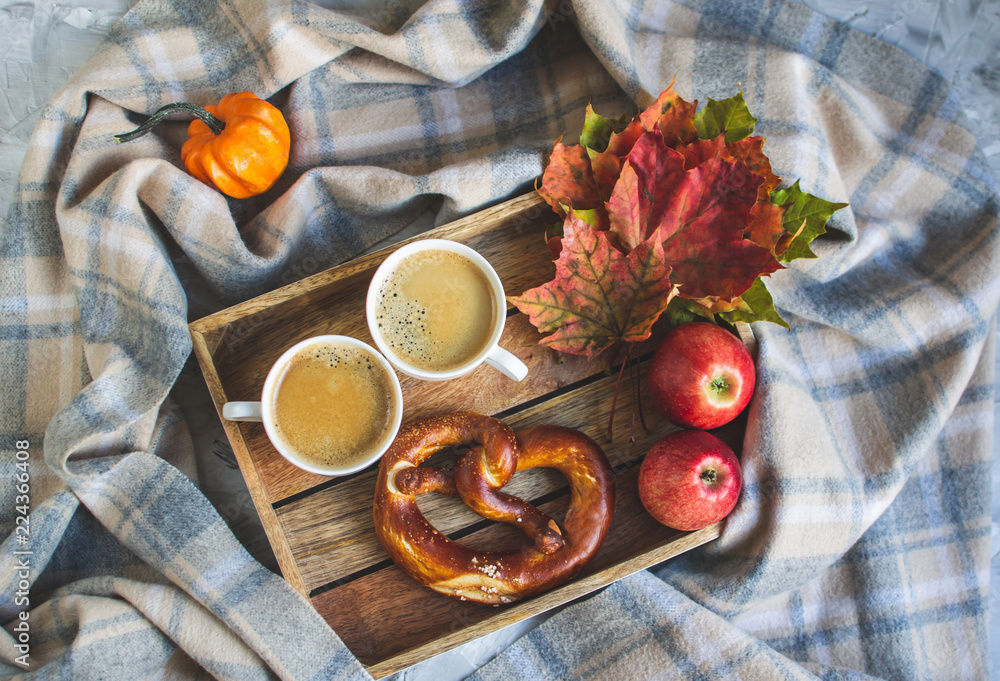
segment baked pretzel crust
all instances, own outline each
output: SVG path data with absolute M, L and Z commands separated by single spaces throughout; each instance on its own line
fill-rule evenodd
M 594 441 L 578 431 L 560 426 L 540 426 L 514 433 L 503 421 L 470 412 L 456 412 L 417 420 L 404 426 L 382 459 L 377 480 L 373 516 L 378 539 L 397 566 L 420 583 L 436 591 L 459 599 L 489 604 L 508 603 L 545 592 L 575 577 L 597 552 L 610 527 L 614 502 L 614 478 L 604 453 Z M 432 491 L 460 496 L 470 508 L 487 519 L 510 523 L 522 529 L 535 544 L 506 551 L 483 551 L 471 549 L 447 538 L 428 522 L 417 506 L 416 495 Z M 516 471 L 546 466 L 559 470 L 570 484 L 570 503 L 562 527 L 547 515 L 524 501 L 500 491 Z M 460 456 L 454 472 L 419 465 L 441 449 L 469 444 L 476 445 Z

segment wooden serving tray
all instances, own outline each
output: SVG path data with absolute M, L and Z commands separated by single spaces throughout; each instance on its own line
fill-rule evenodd
M 616 473 L 616 501 L 613 524 L 599 553 L 579 577 L 555 590 L 508 606 L 490 607 L 456 600 L 425 589 L 396 568 L 381 547 L 374 532 L 372 512 L 376 466 L 349 477 L 332 479 L 304 472 L 286 462 L 271 445 L 261 424 L 222 421 L 284 577 L 309 600 L 374 677 L 380 678 L 473 639 L 565 603 L 718 537 L 719 524 L 688 534 L 662 527 L 643 510 L 636 493 L 637 465 L 652 444 L 674 428 L 654 411 L 647 396 L 643 401 L 646 430 L 637 424 L 635 441 L 630 444 L 631 403 L 628 377 L 622 381 L 612 439 L 608 439 L 608 419 L 620 362 L 608 351 L 590 360 L 556 353 L 536 344 L 541 336 L 522 313 L 511 307 L 502 344 L 530 367 L 528 377 L 518 384 L 485 365 L 457 380 L 431 384 L 401 376 L 405 421 L 441 412 L 468 410 L 501 417 L 515 429 L 549 423 L 578 428 L 602 445 Z M 373 271 L 398 244 L 302 280 L 190 324 L 194 350 L 220 416 L 225 401 L 259 400 L 266 373 L 282 352 L 301 339 L 320 334 L 344 334 L 372 343 L 364 316 L 364 298 Z M 534 192 L 422 234 L 419 238 L 445 238 L 465 243 L 482 253 L 498 271 L 508 295 L 517 295 L 552 278 L 555 269 L 543 239 L 544 228 L 557 219 Z M 510 548 L 528 541 L 510 526 L 485 521 L 452 497 L 425 494 L 418 501 L 427 518 L 449 537 L 480 548 Z M 549 468 L 519 472 L 505 489 L 561 519 L 569 491 L 562 476 Z M 638 351 L 640 376 L 662 331 L 658 330 Z

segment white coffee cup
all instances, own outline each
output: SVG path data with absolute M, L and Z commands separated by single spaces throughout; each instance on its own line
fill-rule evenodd
M 496 271 L 482 255 L 465 245 L 448 240 L 436 239 L 426 239 L 412 242 L 401 247 L 387 257 L 374 274 L 369 287 L 366 300 L 366 316 L 369 329 L 376 346 L 379 350 L 399 372 L 411 377 L 431 381 L 447 380 L 467 374 L 484 362 L 516 381 L 522 381 L 528 373 L 528 368 L 522 361 L 499 345 L 506 319 L 506 298 L 502 284 Z M 444 369 L 416 366 L 393 349 L 393 343 L 386 337 L 393 332 L 381 329 L 378 317 L 384 293 L 405 259 L 411 262 L 420 253 L 442 251 L 461 256 L 475 266 L 486 281 L 492 301 L 492 313 L 486 323 L 489 332 L 479 351 L 458 364 Z M 464 319 L 455 323 L 460 326 Z
M 306 471 L 327 476 L 343 476 L 362 470 L 379 460 L 392 443 L 400 427 L 403 410 L 403 400 L 399 380 L 391 365 L 371 346 L 352 337 L 336 335 L 325 335 L 305 339 L 286 350 L 270 369 L 265 380 L 260 401 L 238 402 L 228 402 L 223 405 L 223 417 L 228 420 L 262 422 L 269 439 L 277 451 L 289 462 Z M 387 426 L 374 447 L 365 456 L 337 464 L 320 462 L 301 453 L 282 435 L 275 410 L 275 395 L 286 369 L 294 359 L 310 352 L 317 352 L 328 345 L 360 351 L 361 355 L 378 364 L 384 372 L 391 396 L 390 414 Z

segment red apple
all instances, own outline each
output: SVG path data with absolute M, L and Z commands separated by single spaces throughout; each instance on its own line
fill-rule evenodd
M 724 518 L 732 511 L 738 499 L 742 484 L 742 477 L 739 463 L 731 448 L 712 434 L 697 429 L 672 432 L 656 443 L 647 454 L 641 465 L 638 478 L 638 491 L 641 502 L 648 512 L 661 523 L 672 528 L 685 531 L 701 529 Z
M 755 386 L 755 370 L 754 363 L 746 347 L 736 336 L 719 326 L 708 322 L 690 322 L 671 329 L 656 348 L 648 373 L 648 387 L 653 402 L 669 421 L 680 426 L 707 430 L 721 426 L 733 420 L 748 405 Z

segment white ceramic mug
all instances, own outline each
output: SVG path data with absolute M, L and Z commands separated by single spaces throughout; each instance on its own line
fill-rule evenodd
M 379 460 L 392 443 L 399 429 L 402 420 L 403 406 L 401 387 L 395 372 L 387 360 L 368 344 L 349 336 L 325 335 L 305 339 L 285 351 L 269 370 L 262 391 L 261 402 L 228 402 L 223 405 L 223 418 L 234 421 L 262 422 L 269 439 L 277 451 L 291 463 L 304 470 L 325 476 L 343 476 L 362 470 Z M 327 343 L 358 349 L 383 368 L 388 379 L 393 401 L 389 425 L 375 449 L 362 459 L 345 466 L 327 466 L 304 457 L 282 438 L 278 432 L 274 410 L 274 395 L 285 368 L 294 357 L 314 346 Z
M 368 290 L 366 301 L 366 315 L 368 326 L 375 344 L 381 352 L 398 371 L 411 377 L 431 381 L 447 380 L 467 374 L 484 362 L 516 381 L 524 380 L 529 370 L 522 361 L 499 345 L 505 322 L 507 309 L 505 293 L 499 277 L 495 270 L 481 254 L 462 244 L 448 240 L 436 239 L 426 239 L 412 242 L 401 247 L 387 257 L 374 274 Z M 489 339 L 480 352 L 459 366 L 443 370 L 432 370 L 415 366 L 401 358 L 393 351 L 380 330 L 377 319 L 380 293 L 403 259 L 421 252 L 434 250 L 451 252 L 463 256 L 477 267 L 485 278 L 492 293 L 494 314 Z

